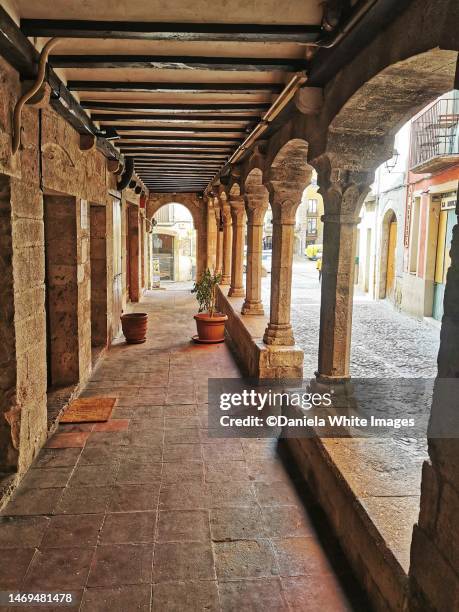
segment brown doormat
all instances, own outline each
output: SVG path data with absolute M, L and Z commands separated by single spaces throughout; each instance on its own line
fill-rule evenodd
M 82 398 L 72 401 L 67 408 L 60 420 L 61 423 L 103 422 L 109 419 L 116 402 L 116 398 L 108 397 L 95 397 L 93 398 Z

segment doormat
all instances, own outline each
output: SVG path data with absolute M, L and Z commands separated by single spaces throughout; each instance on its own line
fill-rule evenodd
M 72 401 L 68 406 L 60 420 L 61 423 L 72 423 L 101 422 L 108 421 L 116 402 L 116 398 L 108 397 L 96 397 L 92 398 L 82 398 Z

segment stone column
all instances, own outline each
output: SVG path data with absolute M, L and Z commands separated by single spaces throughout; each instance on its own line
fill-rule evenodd
M 259 185 L 256 189 L 246 193 L 245 198 L 245 205 L 247 217 L 247 256 L 246 279 L 246 298 L 241 311 L 243 315 L 263 315 L 264 311 L 261 299 L 262 255 L 263 226 L 269 198 L 267 190 L 263 185 Z
M 206 268 L 211 271 L 216 269 L 217 263 L 216 254 L 217 256 L 217 237 L 218 229 L 216 221 L 215 210 L 212 200 L 208 197 L 207 202 L 207 215 L 206 219 L 207 227 L 207 249 Z
M 269 345 L 281 345 L 290 346 L 295 344 L 293 333 L 290 321 L 293 248 L 296 210 L 300 204 L 303 190 L 299 190 L 293 197 L 284 199 L 284 192 L 272 189 L 271 196 L 273 219 L 271 285 L 270 310 L 270 319 L 263 338 L 264 342 Z
M 231 210 L 229 204 L 224 203 L 223 208 L 223 261 L 222 278 L 221 285 L 229 285 L 231 280 L 231 270 L 232 248 L 232 225 Z
M 220 207 L 215 209 L 217 232 L 216 259 L 216 270 L 215 270 L 217 274 L 222 274 L 223 264 L 223 228 L 220 221 Z
M 244 240 L 245 238 L 246 216 L 243 196 L 230 196 L 230 200 L 232 223 L 232 251 L 231 274 L 231 285 L 228 295 L 234 297 L 242 297 L 245 295 L 243 281 Z
M 322 218 L 324 225 L 319 347 L 317 380 L 327 382 L 345 382 L 349 377 L 349 367 L 350 357 L 356 240 L 356 229 L 359 222 L 358 214 L 373 178 L 373 173 L 361 173 L 335 170 L 332 181 L 332 172 L 328 166 L 327 172 L 319 172 L 320 193 L 323 194 L 325 214 Z

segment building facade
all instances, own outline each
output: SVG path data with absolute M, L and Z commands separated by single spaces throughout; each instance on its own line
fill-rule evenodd
M 195 278 L 196 270 L 196 258 L 195 254 L 196 242 L 195 232 L 191 215 L 185 207 L 179 204 L 170 203 L 160 208 L 154 217 L 156 222 L 152 236 L 152 258 L 157 261 L 156 267 L 159 271 L 159 280 L 170 281 L 190 281 Z

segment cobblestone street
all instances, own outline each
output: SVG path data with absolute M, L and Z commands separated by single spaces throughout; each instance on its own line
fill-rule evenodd
M 352 338 L 351 376 L 355 377 L 432 377 L 436 375 L 436 362 L 439 345 L 439 330 L 423 321 L 417 320 L 394 310 L 391 305 L 384 301 L 375 301 L 368 299 L 364 293 L 356 289 L 354 300 Z M 320 286 L 315 262 L 302 259 L 294 262 L 293 268 L 292 309 L 292 323 L 297 343 L 304 349 L 304 370 L 305 378 L 312 377 L 317 365 L 320 307 Z M 265 307 L 265 313 L 269 314 L 270 274 L 263 279 L 263 300 Z

